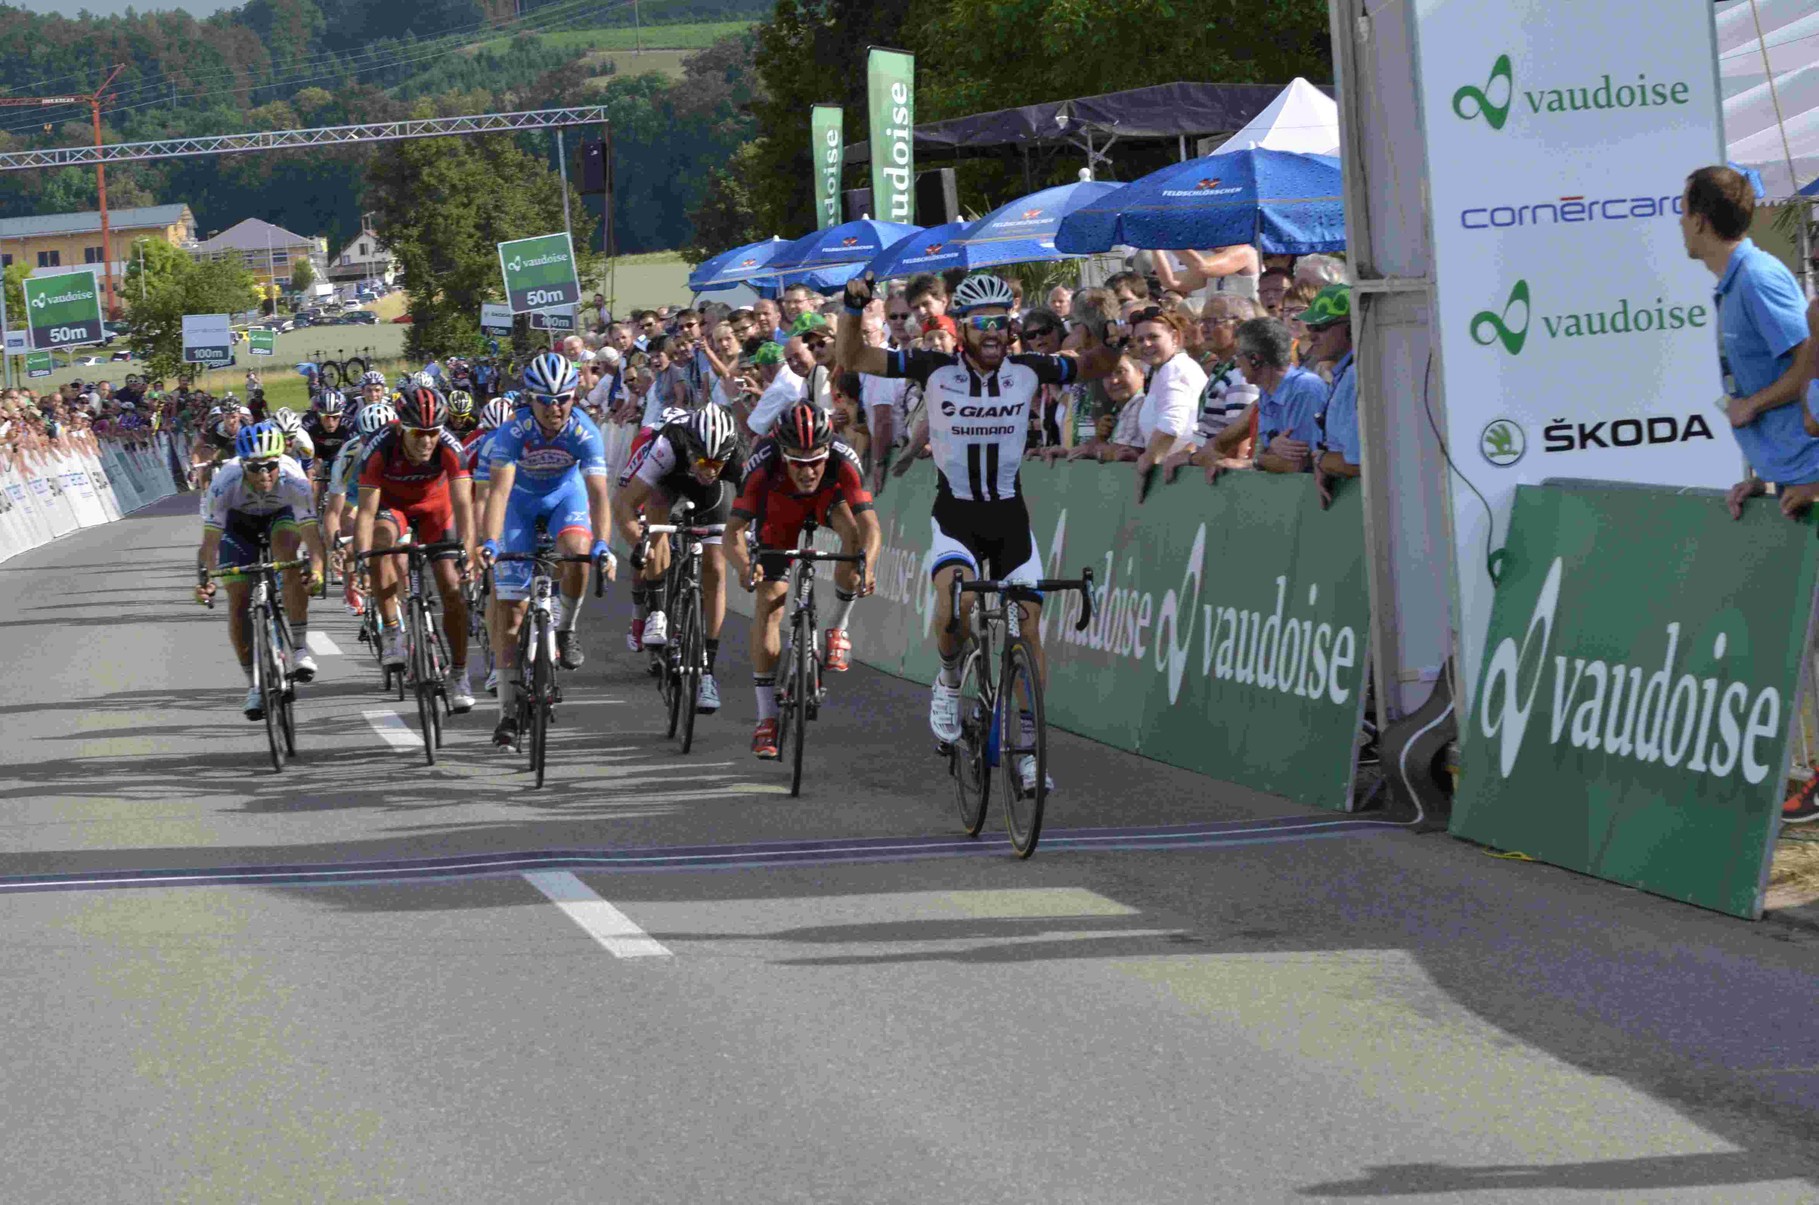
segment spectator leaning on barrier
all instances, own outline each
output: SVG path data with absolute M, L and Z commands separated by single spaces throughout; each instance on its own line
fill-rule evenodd
M 1188 325 L 1186 317 L 1153 305 L 1133 313 L 1131 343 L 1137 358 L 1149 366 L 1150 372 L 1138 418 L 1137 435 L 1143 449 L 1137 460 L 1140 501 L 1144 477 L 1168 456 L 1187 447 L 1195 429 L 1199 401 L 1206 384 L 1206 374 L 1183 347 Z
M 1319 420 L 1321 435 L 1315 467 L 1316 483 L 1323 507 L 1331 501 L 1330 477 L 1359 477 L 1361 461 L 1358 421 L 1357 377 L 1353 357 L 1349 285 L 1335 284 L 1322 289 L 1301 319 L 1314 335 L 1313 355 L 1322 362 L 1332 362 L 1332 382 L 1328 399 Z
M 1688 177 L 1680 225 L 1687 253 L 1717 275 L 1716 301 L 1721 355 L 1728 370 L 1725 397 L 1720 400 L 1754 476 L 1731 487 L 1726 502 L 1733 517 L 1740 517 L 1743 500 L 1764 493 L 1769 482 L 1777 485 L 1783 512 L 1792 515 L 1804 511 L 1819 495 L 1819 439 L 1808 432 L 1801 398 L 1812 373 L 1814 345 L 1808 326 L 1803 293 L 1789 269 L 1746 237 L 1754 208 L 1753 188 L 1741 174 L 1724 165 L 1701 168 Z
M 1209 481 L 1225 470 L 1247 466 L 1281 474 L 1311 470 L 1312 452 L 1318 441 L 1318 417 L 1327 402 L 1328 387 L 1318 376 L 1291 363 L 1292 341 L 1287 325 L 1276 318 L 1253 318 L 1240 325 L 1236 333 L 1239 362 L 1248 381 L 1260 390 L 1259 397 L 1239 420 L 1231 423 L 1193 457 L 1192 463 L 1207 468 Z M 1250 434 L 1255 420 L 1254 458 L 1248 466 L 1236 461 L 1236 454 Z
M 1138 417 L 1143 405 L 1143 367 L 1127 353 L 1120 357 L 1109 374 L 1100 382 L 1111 408 L 1111 413 L 1098 417 L 1094 436 L 1069 449 L 1053 448 L 1043 450 L 1048 458 L 1064 457 L 1069 460 L 1095 459 L 1104 462 L 1136 460 L 1144 449 L 1138 431 Z

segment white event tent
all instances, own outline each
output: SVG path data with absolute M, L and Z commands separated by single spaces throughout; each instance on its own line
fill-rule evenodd
M 1785 198 L 1800 190 L 1819 192 L 1819 4 L 1813 0 L 1724 0 L 1716 5 L 1717 51 L 1728 159 L 1760 173 L 1768 199 Z M 1774 85 L 1772 93 L 1768 79 L 1772 70 Z

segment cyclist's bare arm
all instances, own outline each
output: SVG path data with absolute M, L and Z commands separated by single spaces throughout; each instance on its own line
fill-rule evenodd
M 641 537 L 637 511 L 650 498 L 651 488 L 648 483 L 635 476 L 619 490 L 612 507 L 614 526 L 629 545 L 636 545 Z
M 498 540 L 502 532 L 508 500 L 515 481 L 516 465 L 511 463 L 493 464 L 491 469 L 490 482 L 480 539 Z

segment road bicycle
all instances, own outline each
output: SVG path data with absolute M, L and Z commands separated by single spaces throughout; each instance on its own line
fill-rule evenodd
M 492 573 L 487 568 L 462 585 L 469 618 L 469 651 L 470 664 L 479 667 L 483 675 L 482 682 L 492 675 L 495 667 L 490 635 L 490 627 L 487 619 L 488 601 L 492 594 Z
M 671 555 L 665 578 L 669 627 L 668 639 L 658 660 L 658 688 L 668 710 L 667 737 L 677 739 L 681 753 L 689 753 L 693 744 L 697 693 L 707 669 L 701 589 L 704 539 L 721 533 L 718 527 L 689 525 L 687 519 L 694 509 L 694 503 L 684 500 L 673 509 L 672 518 L 680 517 L 681 523 L 653 524 L 641 519 L 641 543 L 657 535 L 670 539 Z
M 1010 604 L 1040 601 L 1041 594 L 1076 590 L 1082 596 L 1081 612 L 1075 631 L 1084 631 L 1091 623 L 1094 608 L 1092 568 L 1087 566 L 1077 580 L 1046 579 L 1030 581 L 952 580 L 950 634 L 959 630 L 961 594 L 970 593 L 980 596 L 972 609 L 961 656 L 960 687 L 961 737 L 941 750 L 949 757 L 961 822 L 968 837 L 976 837 L 983 826 L 990 795 L 992 766 L 999 768 L 1007 830 L 1014 852 L 1027 859 L 1038 844 L 1048 790 L 1046 725 L 1042 684 L 1033 644 L 1022 632 L 1022 607 Z M 1025 755 L 1034 758 L 1033 786 L 1025 792 L 1016 762 Z M 994 678 L 993 647 L 1000 652 Z
M 297 559 L 272 562 L 269 538 L 261 536 L 256 563 L 211 571 L 199 568 L 199 581 L 245 576 L 253 581 L 248 606 L 248 618 L 252 633 L 254 685 L 259 689 L 274 772 L 282 772 L 286 758 L 295 758 L 294 687 L 290 672 L 295 650 L 284 608 L 279 574 L 294 568 L 308 569 L 310 561 L 307 554 Z M 212 609 L 214 602 L 212 595 L 206 604 Z
M 530 562 L 533 566 L 528 609 L 519 627 L 516 663 L 512 670 L 515 687 L 515 713 L 518 735 L 517 751 L 524 752 L 528 735 L 529 767 L 535 774 L 535 786 L 541 789 L 545 779 L 548 727 L 554 723 L 554 707 L 562 698 L 554 669 L 558 663 L 554 607 L 556 565 L 571 563 L 594 564 L 596 599 L 604 594 L 604 565 L 588 555 L 556 554 L 554 539 L 539 528 L 537 548 L 533 553 L 499 553 L 495 563 Z
M 850 563 L 858 565 L 860 580 L 864 580 L 865 553 L 843 554 L 820 551 L 810 547 L 816 525 L 810 520 L 804 523 L 797 549 L 757 549 L 757 555 L 783 559 L 790 565 L 789 591 L 790 611 L 784 630 L 784 641 L 777 667 L 776 689 L 779 703 L 779 746 L 791 746 L 791 796 L 800 796 L 807 724 L 818 717 L 819 707 L 826 697 L 822 674 L 825 656 L 817 615 L 814 587 L 817 563 Z
M 416 698 L 427 764 L 435 765 L 436 749 L 442 745 L 443 719 L 450 711 L 447 686 L 450 657 L 440 621 L 438 596 L 424 587 L 429 560 L 442 554 L 461 553 L 460 560 L 465 565 L 464 544 L 459 540 L 446 540 L 427 544 L 413 543 L 358 554 L 363 562 L 382 557 L 402 556 L 407 558 L 404 635 L 406 664 L 399 676 L 400 701 L 407 686 Z M 376 600 L 368 606 L 376 608 Z
M 321 351 L 311 352 L 310 362 L 315 364 L 319 381 L 323 388 L 340 390 L 355 387 L 369 367 L 374 348 L 362 348 L 359 354 L 349 356 L 342 360 L 325 359 Z

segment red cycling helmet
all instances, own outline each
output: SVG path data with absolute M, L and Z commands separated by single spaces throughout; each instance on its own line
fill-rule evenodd
M 445 426 L 449 417 L 449 407 L 441 392 L 429 387 L 415 387 L 405 391 L 396 408 L 401 425 L 408 428 L 431 429 Z
M 804 461 L 818 460 L 825 457 L 833 441 L 833 433 L 828 415 L 812 402 L 804 400 L 790 405 L 777 420 L 773 434 L 785 459 Z

